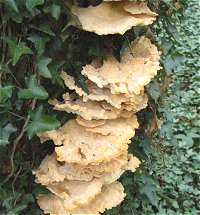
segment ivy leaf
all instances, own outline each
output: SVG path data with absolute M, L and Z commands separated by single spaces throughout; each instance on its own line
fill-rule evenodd
M 12 95 L 12 85 L 10 85 L 3 87 L 0 85 L 0 101 L 1 103 L 4 99 L 4 101 L 11 97 Z
M 161 95 L 161 93 L 159 89 L 158 90 L 158 85 L 155 80 L 154 82 L 152 82 L 147 86 L 147 90 L 155 101 L 156 103 Z
M 152 139 L 151 138 L 147 136 L 148 137 L 146 137 L 140 142 L 139 146 L 143 148 L 143 150 L 146 154 L 147 156 L 151 156 L 150 155 L 152 152 L 153 151 L 151 146 L 152 142 Z
M 85 78 L 84 80 L 83 76 L 80 75 L 78 79 L 76 77 L 75 79 L 75 83 L 76 85 L 81 87 L 88 95 L 89 93 L 89 91 L 87 86 L 85 82 Z
M 56 63 L 52 62 L 50 65 L 50 69 L 52 76 L 52 82 L 53 84 L 57 83 L 59 85 L 64 88 L 64 84 L 62 78 L 60 76 L 60 72 L 57 70 L 61 68 L 59 67 L 62 67 L 64 63 L 64 61 L 60 61 L 62 62 Z
M 162 125 L 161 130 L 160 128 L 160 133 L 161 137 L 172 137 L 173 133 L 173 131 L 172 124 L 168 122 L 168 123 Z
M 30 112 L 30 117 L 31 121 L 27 126 L 25 129 L 28 133 L 29 139 L 33 137 L 36 133 L 41 132 L 52 130 L 60 126 L 60 122 L 55 119 L 43 114 L 43 108 L 44 107 L 40 106 L 38 108 L 33 111 Z
M 9 123 L 10 124 L 8 124 L 4 127 L 0 129 L 0 146 L 4 146 L 3 147 L 7 145 L 8 143 L 9 145 L 9 138 L 11 134 L 17 131 L 17 128 L 13 126 L 13 125 Z
M 31 24 L 29 26 L 32 28 L 44 33 L 49 34 L 47 35 L 55 36 L 55 34 L 47 24 L 42 24 L 38 27 L 35 26 Z
M 36 196 L 40 194 L 50 194 L 51 193 L 44 185 L 38 184 L 37 185 L 33 190 L 32 192 L 34 196 L 35 195 Z
M 170 50 L 173 46 L 173 43 L 172 42 L 168 40 L 164 37 L 162 40 L 162 44 L 164 53 L 164 55 L 167 55 Z
M 181 62 L 182 64 L 185 60 L 185 57 L 181 54 L 180 53 L 176 53 L 173 55 L 173 59 L 176 65 L 177 66 L 181 65 Z
M 11 72 L 8 66 L 6 65 L 0 64 L 0 70 L 1 72 L 6 74 L 10 74 Z
M 16 205 L 9 211 L 10 212 L 6 214 L 10 215 L 14 215 L 19 214 L 19 212 L 25 209 L 26 207 L 27 209 L 27 205 L 21 204 L 17 205 Z
M 14 0 L 3 0 L 2 2 L 6 4 L 15 11 L 18 12 L 19 12 L 16 4 Z
M 22 22 L 24 15 L 25 17 L 26 11 L 18 13 L 14 11 L 7 11 L 4 15 L 2 19 L 2 23 L 5 24 L 7 24 L 7 22 L 10 18 L 15 21 L 15 22 L 20 23 Z
M 29 11 L 32 11 L 33 8 L 39 5 L 42 5 L 44 2 L 44 0 L 26 0 L 26 6 Z
M 39 30 L 49 35 L 54 36 L 55 36 L 55 34 L 47 24 L 41 24 L 38 29 Z
M 157 181 L 154 180 L 151 176 L 147 175 L 144 174 L 141 179 L 142 179 L 142 185 L 139 190 L 139 191 L 141 194 L 145 194 L 149 200 L 150 200 L 151 204 L 156 206 L 158 202 L 157 201 L 158 197 L 156 193 L 157 189 L 158 191 L 157 184 L 158 184 Z
M 18 97 L 21 99 L 29 99 L 33 98 L 38 99 L 46 99 L 48 98 L 48 94 L 46 90 L 39 84 L 38 83 L 36 79 L 36 75 L 33 75 L 28 78 L 26 78 L 25 82 L 27 89 L 20 89 L 18 93 Z
M 176 54 L 173 54 L 173 56 L 167 55 L 165 59 L 163 61 L 164 68 L 166 71 L 168 75 L 172 72 L 171 71 L 181 64 L 184 60 L 184 56 L 178 53 L 174 53 Z
M 32 42 L 33 42 L 36 50 L 38 54 L 39 55 L 43 54 L 45 50 L 45 45 L 49 40 L 51 38 L 47 37 L 40 36 L 36 34 L 33 35 L 29 36 L 27 39 Z
M 52 76 L 47 66 L 48 66 L 48 65 L 52 60 L 51 58 L 42 56 L 43 57 L 39 57 L 37 60 L 37 63 L 36 64 L 39 70 L 40 75 L 45 77 L 48 78 L 52 78 Z
M 171 7 L 176 10 L 176 8 L 172 1 L 170 0 L 163 0 L 165 4 L 169 5 Z
M 175 41 L 181 45 L 184 45 L 182 41 L 180 40 L 180 36 L 175 26 L 170 23 L 172 22 L 168 21 L 167 24 L 167 29 L 169 33 L 170 35 L 171 33 L 171 35 L 175 40 Z
M 77 27 L 81 27 L 81 23 L 80 22 L 78 18 L 77 20 L 77 18 L 74 14 L 70 13 L 67 11 L 68 21 L 64 28 L 62 30 L 63 33 L 68 27 L 73 26 Z
M 28 194 L 24 194 L 21 199 L 21 204 L 22 202 L 25 206 L 26 205 L 31 202 L 34 202 L 35 200 L 32 194 L 30 193 L 26 193 Z
M 171 58 L 168 54 L 165 59 L 163 61 L 164 68 L 167 74 L 168 76 L 176 66 L 176 64 L 172 58 L 172 56 Z
M 17 45 L 17 42 L 15 40 L 10 37 L 3 37 L 3 40 L 8 44 L 11 57 L 12 63 L 12 64 L 14 67 L 20 58 L 22 54 L 32 54 L 32 50 L 25 45 L 25 43 L 21 42 L 23 43 L 18 43 Z
M 51 14 L 53 17 L 54 18 L 57 20 L 59 20 L 60 15 L 61 13 L 61 9 L 60 5 L 54 4 L 55 3 L 51 4 L 45 7 L 43 10 L 45 13 L 51 13 Z
M 59 19 L 61 12 L 61 7 L 59 5 L 53 4 L 51 8 L 51 13 L 53 17 L 57 20 L 59 20 Z

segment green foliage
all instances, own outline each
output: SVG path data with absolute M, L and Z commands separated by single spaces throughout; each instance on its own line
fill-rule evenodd
M 37 34 L 32 34 L 34 35 L 30 35 L 27 39 L 32 42 L 34 43 L 35 49 L 37 53 L 39 56 L 44 53 L 45 49 L 45 46 L 47 42 L 48 42 L 50 38 L 46 36 L 42 36 Z
M 44 0 L 26 0 L 26 6 L 29 11 L 32 12 L 32 11 L 36 6 L 41 5 L 44 3 Z
M 48 78 L 52 78 L 52 76 L 48 68 L 48 64 L 51 64 L 49 63 L 53 60 L 52 59 L 48 57 L 45 57 L 41 56 L 43 57 L 38 57 L 37 61 L 36 62 L 36 66 L 38 67 L 39 73 L 41 76 Z
M 1 127 L 0 134 L 0 147 L 5 146 L 8 144 L 9 144 L 9 140 L 8 140 L 10 135 L 18 130 L 16 129 L 18 128 L 13 127 L 10 123 L 8 124 L 2 128 Z
M 19 12 L 16 4 L 14 0 L 2 0 L 2 2 L 6 4 L 14 10 L 14 11 L 18 13 Z
M 9 85 L 4 87 L 0 86 L 0 100 L 1 102 L 5 101 L 12 96 L 12 85 Z
M 22 54 L 32 54 L 32 50 L 25 45 L 25 43 L 21 42 L 23 43 L 18 43 L 13 39 L 9 37 L 2 37 L 2 38 L 8 45 L 9 49 L 12 62 L 12 64 L 14 67 L 20 58 Z
M 37 82 L 36 75 L 32 75 L 32 76 L 26 78 L 25 80 L 25 84 L 27 89 L 20 89 L 18 93 L 19 100 L 20 99 L 29 99 L 33 98 L 38 99 L 46 99 L 48 98 L 48 94 L 46 90 L 40 85 Z
M 162 29 L 158 29 L 158 23 L 153 27 L 158 33 L 158 42 L 162 42 L 163 48 L 163 64 L 168 64 L 165 60 L 169 53 L 178 53 L 178 56 L 185 56 L 184 63 L 179 63 L 179 67 L 168 77 L 172 80 L 170 85 L 167 79 L 160 86 L 160 77 L 151 84 L 147 88 L 153 99 L 157 105 L 157 115 L 164 114 L 166 120 L 163 124 L 160 131 L 155 133 L 150 138 L 143 138 L 144 135 L 134 138 L 133 143 L 136 145 L 132 147 L 131 151 L 142 159 L 144 163 L 134 176 L 124 175 L 122 182 L 125 186 L 128 193 L 127 200 L 118 208 L 107 214 L 129 214 L 131 210 L 133 214 L 156 214 L 160 215 L 177 214 L 198 214 L 199 190 L 199 149 L 199 127 L 200 123 L 198 114 L 199 110 L 198 106 L 199 100 L 199 74 L 197 71 L 198 61 L 198 34 L 195 28 L 198 22 L 200 15 L 198 11 L 198 7 L 195 1 L 191 1 L 188 8 L 183 14 L 182 23 L 175 23 L 180 12 L 172 16 L 172 22 L 177 30 L 176 39 L 178 34 L 179 39 L 177 42 L 166 33 L 166 28 Z M 168 74 L 174 65 L 169 63 L 169 67 L 164 67 Z M 163 43 L 163 36 L 168 42 Z M 132 188 L 132 195 L 128 194 Z M 147 119 L 151 119 L 150 115 Z
M 60 122 L 50 117 L 43 114 L 42 111 L 42 106 L 39 106 L 35 111 L 31 111 L 30 113 L 30 117 L 31 121 L 26 127 L 25 129 L 28 133 L 29 138 L 32 138 L 33 136 L 34 135 L 38 133 L 38 132 L 52 130 L 60 126 Z
M 132 141 L 131 152 L 140 158 L 143 162 L 140 168 L 134 175 L 124 174 L 121 181 L 125 187 L 127 198 L 119 207 L 109 211 L 105 214 L 156 214 L 160 215 L 177 214 L 198 214 L 199 190 L 199 166 L 197 165 L 199 162 L 199 124 L 198 109 L 199 97 L 199 74 L 197 71 L 198 63 L 198 34 L 195 28 L 199 19 L 198 7 L 195 1 L 191 1 L 187 10 L 182 13 L 178 10 L 168 18 L 161 12 L 158 22 L 154 26 L 154 30 L 157 35 L 157 39 L 163 50 L 162 62 L 164 70 L 161 71 L 157 79 L 150 83 L 147 89 L 152 99 L 150 104 L 152 108 L 156 108 L 154 114 L 145 110 L 144 120 L 149 122 L 153 121 L 155 114 L 159 117 L 164 116 L 164 121 L 160 130 L 153 133 L 148 134 L 148 128 L 144 127 L 147 132 L 140 134 L 139 131 Z M 176 8 L 174 4 L 169 1 L 164 1 L 171 7 Z M 178 64 L 178 68 L 173 73 L 172 71 Z M 141 120 L 142 118 L 142 113 L 138 113 Z M 172 22 L 168 30 L 168 22 Z M 168 77 L 163 75 L 171 73 Z M 172 78 L 171 85 L 168 81 Z M 187 5 L 182 1 L 183 6 Z M 144 121 L 141 125 L 145 126 Z
M 130 147 L 130 151 L 142 160 L 142 164 L 135 174 L 125 173 L 121 180 L 125 187 L 127 197 L 120 207 L 106 212 L 108 214 L 197 214 L 196 204 L 198 193 L 197 182 L 198 166 L 197 141 L 199 137 L 197 127 L 199 123 L 197 115 L 198 111 L 196 107 L 199 101 L 197 95 L 199 87 L 197 83 L 198 75 L 193 67 L 198 66 L 197 57 L 198 43 L 196 39 L 195 25 L 199 19 L 193 20 L 192 14 L 196 14 L 197 9 L 194 2 L 190 3 L 190 11 L 183 12 L 188 2 L 183 0 L 175 1 L 149 1 L 149 6 L 159 14 L 157 22 L 151 28 L 156 37 L 152 35 L 150 28 L 141 26 L 133 28 L 124 35 L 115 35 L 99 36 L 93 33 L 82 31 L 78 20 L 70 11 L 70 7 L 73 1 L 54 0 L 47 1 L 41 0 L 1 0 L 1 12 L 2 22 L 0 29 L 2 33 L 1 42 L 3 50 L 0 54 L 1 63 L 0 110 L 1 114 L 0 131 L 0 204 L 0 211 L 1 215 L 14 214 L 43 214 L 35 200 L 35 195 L 48 192 L 44 187 L 35 183 L 31 170 L 37 167 L 45 156 L 53 151 L 54 147 L 50 144 L 41 144 L 35 134 L 39 132 L 55 129 L 72 116 L 66 113 L 54 111 L 48 103 L 48 98 L 59 97 L 66 89 L 59 74 L 62 69 L 74 76 L 77 85 L 81 86 L 84 91 L 88 92 L 84 79 L 80 72 L 83 65 L 91 62 L 93 56 L 97 56 L 101 59 L 105 59 L 104 48 L 110 49 L 119 61 L 125 49 L 137 36 L 146 35 L 159 45 L 163 53 L 161 61 L 163 68 L 155 79 L 149 85 L 146 90 L 150 99 L 148 108 L 138 113 L 141 125 Z M 101 1 L 83 1 L 79 0 L 75 2 L 83 6 L 90 4 L 97 4 Z M 160 131 L 150 129 L 148 124 L 156 123 L 158 128 L 161 124 L 160 118 L 163 122 Z M 174 84 L 170 84 L 170 90 L 166 91 L 172 76 Z M 191 34 L 190 42 L 185 34 Z M 186 64 L 186 69 L 182 67 L 184 60 Z M 190 77 L 190 86 L 186 85 Z

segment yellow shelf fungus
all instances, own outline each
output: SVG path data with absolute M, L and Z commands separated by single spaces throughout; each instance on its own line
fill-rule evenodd
M 83 68 L 82 73 L 86 77 L 93 82 L 100 88 L 107 87 L 105 88 L 110 88 L 112 94 L 128 94 L 129 96 L 133 94 L 139 95 L 144 89 L 144 86 L 148 84 L 153 77 L 157 74 L 157 72 L 160 68 L 159 63 L 157 59 L 159 59 L 160 53 L 157 49 L 156 46 L 151 43 L 149 39 L 142 36 L 142 37 L 138 38 L 132 43 L 130 48 L 127 48 L 121 62 L 118 62 L 113 56 L 109 54 L 106 60 L 104 60 L 102 67 L 96 68 L 91 65 L 87 65 Z
M 148 99 L 146 94 L 144 88 L 157 73 L 160 68 L 159 64 L 160 54 L 155 45 L 147 38 L 143 36 L 135 39 L 125 51 L 122 57 L 121 62 L 117 61 L 111 53 L 107 53 L 107 58 L 102 62 L 95 58 L 92 63 L 83 67 L 82 74 L 88 79 L 86 83 L 89 93 L 87 93 L 81 88 L 75 85 L 75 79 L 62 70 L 61 76 L 66 86 L 75 92 L 70 94 L 68 93 L 63 94 L 63 101 L 61 102 L 56 99 L 48 101 L 57 110 L 77 114 L 76 118 L 68 121 L 62 126 L 55 130 L 38 133 L 41 143 L 51 139 L 55 145 L 55 152 L 51 155 L 47 155 L 40 165 L 38 169 L 32 172 L 36 178 L 36 182 L 45 185 L 53 194 L 38 195 L 38 203 L 45 213 L 50 213 L 51 215 L 96 214 L 102 213 L 106 210 L 116 206 L 122 202 L 125 197 L 124 188 L 117 180 L 126 170 L 136 171 L 140 163 L 139 159 L 128 153 L 128 146 L 131 142 L 131 138 L 135 135 L 135 131 L 139 126 L 135 113 L 147 106 Z M 150 10 L 145 2 L 133 1 L 105 1 L 96 7 L 80 8 L 77 6 L 72 6 L 72 12 L 79 18 L 84 30 L 92 31 L 100 35 L 117 33 L 122 34 L 133 26 L 150 24 L 155 20 L 156 14 Z
M 79 19 L 83 29 L 87 31 L 94 32 L 99 35 L 116 34 L 123 34 L 134 26 L 144 25 L 148 25 L 153 23 L 157 14 L 151 11 L 150 10 L 145 2 L 120 1 L 116 2 L 111 1 L 105 2 L 104 0 L 100 5 L 96 6 L 90 6 L 87 8 L 83 8 L 76 6 L 72 6 L 72 13 L 76 15 Z
M 38 202 L 39 206 L 43 209 L 45 213 L 49 213 L 52 215 L 68 215 L 82 214 L 80 215 L 89 214 L 97 214 L 102 213 L 107 209 L 111 209 L 111 208 L 116 206 L 121 202 L 122 202 L 126 195 L 125 195 L 123 186 L 119 182 L 115 182 L 112 184 L 103 186 L 101 191 L 90 203 L 85 205 L 81 205 L 72 210 L 68 210 L 63 199 L 55 195 L 39 195 L 38 198 Z

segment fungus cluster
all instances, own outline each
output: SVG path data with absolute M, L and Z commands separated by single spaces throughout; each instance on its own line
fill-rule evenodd
M 78 16 L 84 30 L 88 31 L 93 32 L 100 35 L 115 34 L 123 34 L 134 26 L 145 25 L 153 24 L 152 23 L 155 19 L 156 13 L 152 12 L 147 6 L 146 2 L 132 1 L 104 1 L 99 5 L 94 7 L 90 6 L 87 8 L 81 8 L 77 6 L 72 6 L 72 13 Z
M 87 78 L 86 83 L 89 93 L 85 92 L 82 88 L 76 86 L 74 78 L 63 71 L 61 76 L 65 84 L 73 93 L 65 93 L 61 102 L 56 99 L 50 100 L 49 103 L 53 105 L 56 110 L 63 111 L 76 114 L 76 119 L 71 119 L 58 129 L 37 134 L 41 141 L 52 140 L 55 145 L 55 152 L 51 155 L 47 155 L 38 169 L 32 172 L 36 177 L 36 182 L 45 185 L 50 190 L 52 194 L 45 194 L 37 196 L 39 206 L 46 212 L 52 215 L 67 214 L 97 214 L 102 213 L 106 210 L 116 206 L 122 202 L 125 197 L 124 188 L 117 180 L 126 170 L 134 172 L 140 163 L 139 159 L 128 152 L 128 147 L 135 132 L 139 125 L 135 113 L 147 106 L 147 96 L 145 93 L 144 88 L 156 74 L 160 68 L 159 61 L 160 54 L 157 49 L 148 38 L 143 36 L 135 39 L 125 51 L 121 61 L 117 61 L 111 53 L 107 53 L 107 58 L 102 62 L 95 58 L 90 65 L 85 65 L 82 70 L 82 75 Z M 122 34 L 133 26 L 151 24 L 155 18 L 156 14 L 150 11 L 145 2 L 131 1 L 104 1 L 99 5 L 94 7 L 90 6 L 87 8 L 72 7 L 72 12 L 78 16 L 84 30 L 91 31 L 101 35 L 118 33 Z

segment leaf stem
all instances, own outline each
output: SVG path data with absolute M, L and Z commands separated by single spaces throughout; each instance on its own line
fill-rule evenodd
M 15 170 L 14 161 L 14 156 L 16 149 L 17 146 L 19 142 L 23 136 L 25 131 L 25 127 L 26 127 L 29 121 L 30 117 L 29 115 L 26 119 L 26 120 L 22 129 L 19 135 L 15 140 L 13 144 L 13 145 L 10 157 L 11 170 L 9 174 L 6 178 L 1 184 L 2 185 L 6 183 L 13 175 Z M 32 102 L 31 109 L 32 111 L 35 107 L 36 103 L 36 99 L 35 98 Z
M 13 112 L 9 111 L 6 111 L 9 113 L 22 119 L 26 119 L 26 118 L 19 115 Z

